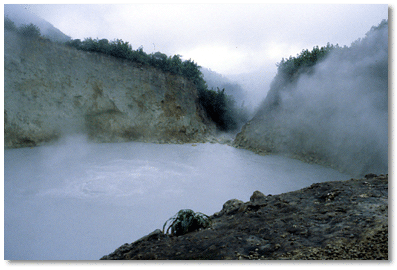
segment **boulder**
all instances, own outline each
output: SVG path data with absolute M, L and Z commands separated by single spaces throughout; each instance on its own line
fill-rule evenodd
M 255 191 L 251 197 L 250 196 L 250 201 L 253 202 L 255 202 L 265 198 L 266 197 L 263 193 L 259 191 Z

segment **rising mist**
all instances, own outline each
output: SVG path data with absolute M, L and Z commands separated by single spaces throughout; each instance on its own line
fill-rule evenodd
M 283 152 L 301 156 L 311 155 L 353 175 L 362 175 L 366 173 L 387 173 L 388 169 L 388 22 L 383 21 L 378 27 L 374 27 L 367 33 L 365 38 L 357 40 L 349 47 L 333 49 L 327 57 L 310 69 L 300 73 L 291 81 L 286 82 L 282 74 L 278 74 L 273 81 L 269 93 L 262 106 L 261 111 L 253 118 L 251 127 L 246 127 L 246 135 L 249 140 L 257 141 L 251 145 L 273 152 Z

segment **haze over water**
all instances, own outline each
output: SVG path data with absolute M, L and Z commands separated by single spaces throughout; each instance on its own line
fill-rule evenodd
M 190 209 L 210 215 L 221 210 L 224 203 L 231 198 L 247 201 L 256 189 L 266 194 L 278 194 L 303 188 L 317 182 L 351 179 L 350 176 L 316 165 L 311 165 L 276 155 L 260 156 L 246 150 L 238 149 L 225 145 L 205 143 L 205 144 L 163 145 L 138 142 L 98 144 L 87 143 L 83 136 L 68 138 L 57 144 L 33 148 L 5 150 L 5 260 L 96 260 L 103 256 L 112 252 L 122 244 L 132 242 L 157 229 L 161 229 L 165 221 L 181 209 Z

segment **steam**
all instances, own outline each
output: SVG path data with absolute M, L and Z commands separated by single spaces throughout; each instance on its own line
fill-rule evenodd
M 270 128 L 275 132 L 279 143 L 277 145 L 278 151 L 303 155 L 312 154 L 323 159 L 343 170 L 353 175 L 362 175 L 366 173 L 387 173 L 388 169 L 388 26 L 386 21 L 380 27 L 371 29 L 364 39 L 357 40 L 348 49 L 338 50 L 333 50 L 327 58 L 315 66 L 313 72 L 302 74 L 295 83 L 284 84 L 280 81 L 275 80 L 260 113 L 255 117 L 262 120 L 261 133 Z M 259 134 L 256 140 L 264 140 Z

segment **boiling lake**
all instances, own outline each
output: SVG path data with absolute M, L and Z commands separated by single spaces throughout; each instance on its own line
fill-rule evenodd
M 31 148 L 10 149 L 4 150 L 4 181 L 5 207 L 4 224 L 5 260 L 96 260 L 112 252 L 122 244 L 132 242 L 157 229 L 161 229 L 165 221 L 182 209 L 190 209 L 210 215 L 221 210 L 224 203 L 230 199 L 248 200 L 254 191 L 258 190 L 265 194 L 278 194 L 303 188 L 318 182 L 351 179 L 348 175 L 317 165 L 312 165 L 277 155 L 259 156 L 247 150 L 237 149 L 227 145 L 206 143 L 196 144 L 158 144 L 133 142 L 125 143 L 88 143 L 83 136 L 68 137 L 55 144 Z

